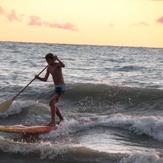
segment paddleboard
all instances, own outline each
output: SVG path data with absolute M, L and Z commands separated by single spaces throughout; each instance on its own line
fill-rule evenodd
M 0 132 L 12 133 L 25 134 L 23 135 L 27 134 L 25 135 L 30 134 L 42 134 L 50 132 L 52 130 L 58 129 L 57 128 L 56 126 L 40 125 L 31 126 L 23 125 L 10 125 L 4 126 L 6 125 L 0 125 Z

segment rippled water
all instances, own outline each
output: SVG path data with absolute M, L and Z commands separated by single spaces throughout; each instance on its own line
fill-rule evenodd
M 0 67 L 1 71 L 0 74 L 1 84 L 13 84 L 16 82 L 17 85 L 24 84 L 32 78 L 34 74 L 40 71 L 46 64 L 44 59 L 45 53 L 52 52 L 57 55 L 65 62 L 66 66 L 64 73 L 67 83 L 104 83 L 110 85 L 117 85 L 137 87 L 151 87 L 162 88 L 163 86 L 162 78 L 163 74 L 163 49 L 141 48 L 116 47 L 98 46 L 90 46 L 68 45 L 43 44 L 15 43 L 1 43 L 0 46 L 1 63 Z

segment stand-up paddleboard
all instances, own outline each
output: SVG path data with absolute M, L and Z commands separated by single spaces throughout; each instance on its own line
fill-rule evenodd
M 0 125 L 0 132 L 13 133 L 21 134 L 26 135 L 42 134 L 50 132 L 52 130 L 58 129 L 57 128 L 56 126 L 40 125 L 31 126 L 23 125 L 12 125 L 10 126 Z

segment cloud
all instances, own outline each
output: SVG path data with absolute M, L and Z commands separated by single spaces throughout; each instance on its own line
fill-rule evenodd
M 146 22 L 141 22 L 137 25 L 148 26 L 150 25 Z
M 28 24 L 28 25 L 35 26 L 42 26 L 43 24 L 41 18 L 37 16 L 30 16 L 30 18 L 29 16 L 30 20 Z
M 0 14 L 3 14 L 5 11 L 4 10 L 0 5 Z
M 157 23 L 159 23 L 163 24 L 163 16 L 157 19 Z
M 149 24 L 147 22 L 143 21 L 140 22 L 134 23 L 133 22 L 132 26 L 149 26 Z
M 21 17 L 17 15 L 17 13 L 13 10 L 12 9 L 11 13 L 6 14 L 7 17 L 9 21 L 21 21 Z
M 66 30 L 72 31 L 76 31 L 78 30 L 73 24 L 69 22 L 63 23 L 52 22 L 45 20 L 44 20 L 40 17 L 35 15 L 31 16 L 28 16 L 30 17 L 20 14 L 19 14 L 14 10 L 9 11 L 11 12 L 7 12 L 1 5 L 0 7 L 0 15 L 5 17 L 6 18 L 11 22 L 16 21 L 16 22 L 20 22 L 24 20 L 23 19 L 25 16 L 28 20 L 29 18 L 28 25 L 31 26 L 44 26 L 50 28 L 56 28 Z
M 62 23 L 58 24 L 60 23 L 48 23 L 50 22 L 46 23 L 47 26 L 51 28 L 58 28 L 68 30 L 77 31 L 77 28 L 72 24 L 68 22 L 66 23 L 60 24 Z
M 114 24 L 113 23 L 109 23 L 109 27 L 114 27 Z
M 41 17 L 35 16 L 31 16 L 29 17 L 29 21 L 28 25 L 33 26 L 43 26 L 51 28 L 55 28 L 62 29 L 66 30 L 77 31 L 77 28 L 72 24 L 68 22 L 66 23 L 59 23 L 53 22 L 53 23 L 42 19 Z
M 7 18 L 10 22 L 14 21 L 18 21 L 18 22 L 22 20 L 22 15 L 17 14 L 15 10 L 9 11 L 11 12 L 6 12 L 5 9 L 0 6 L 0 15 L 1 15 Z

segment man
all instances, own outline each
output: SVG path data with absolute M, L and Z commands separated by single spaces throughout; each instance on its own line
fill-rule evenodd
M 55 113 L 60 119 L 60 121 L 62 121 L 64 120 L 63 117 L 60 112 L 56 104 L 59 100 L 61 96 L 64 92 L 65 91 L 65 87 L 64 80 L 62 72 L 62 68 L 66 66 L 64 64 L 56 55 L 55 57 L 52 53 L 48 53 L 45 57 L 46 60 L 48 64 L 47 71 L 44 78 L 40 77 L 36 75 L 35 78 L 40 80 L 46 82 L 49 76 L 50 73 L 52 76 L 55 87 L 55 93 L 52 98 L 49 104 L 51 108 L 51 123 L 50 121 L 49 125 L 56 125 L 55 118 Z

